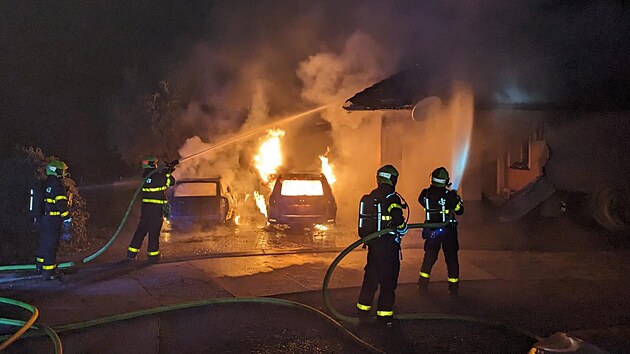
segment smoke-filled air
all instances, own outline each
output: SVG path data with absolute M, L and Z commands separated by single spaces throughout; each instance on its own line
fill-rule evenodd
M 196 38 L 187 40 L 186 52 L 175 57 L 150 103 L 158 129 L 144 138 L 137 132 L 123 102 L 114 102 L 111 109 L 115 143 L 127 160 L 133 161 L 151 145 L 158 155 L 183 158 L 199 154 L 182 162 L 176 173 L 177 178 L 220 176 L 239 197 L 239 221 L 263 220 L 266 213 L 264 198 L 272 191 L 276 175 L 290 170 L 325 173 L 337 199 L 339 220 L 354 214 L 358 198 L 375 186 L 375 170 L 389 158 L 381 154 L 381 136 L 376 132 L 387 124 L 382 112 L 365 111 L 348 113 L 342 107 L 344 102 L 358 92 L 402 70 L 413 68 L 422 73 L 427 95 L 419 98 L 411 117 L 417 122 L 412 143 L 400 141 L 409 156 L 415 156 L 415 172 L 428 176 L 432 167 L 445 166 L 451 171 L 453 186 L 457 189 L 465 175 L 473 125 L 472 116 L 474 97 L 481 96 L 524 103 L 531 99 L 551 100 L 579 71 L 581 76 L 596 64 L 596 59 L 582 56 L 567 67 L 562 60 L 585 43 L 607 41 L 594 32 L 583 33 L 572 27 L 565 27 L 563 13 L 551 14 L 526 2 L 480 1 L 476 2 L 354 1 L 293 1 L 282 7 L 271 1 L 225 1 L 214 4 L 210 15 L 198 29 Z M 615 12 L 604 4 L 589 5 L 588 20 L 615 28 L 615 21 L 605 20 Z M 402 175 L 399 188 L 409 195 L 414 195 L 427 180 L 406 180 Z M 520 23 L 526 19 L 532 31 L 522 31 Z M 314 108 L 314 112 L 295 119 L 286 119 Z M 513 14 L 508 17 L 495 16 L 498 11 Z M 570 16 L 588 16 L 585 11 Z M 598 73 L 602 78 L 609 74 L 604 70 Z

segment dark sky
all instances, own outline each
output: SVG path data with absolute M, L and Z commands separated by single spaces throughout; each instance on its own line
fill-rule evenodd
M 104 153 L 108 148 L 106 132 L 107 118 L 103 110 L 108 100 L 120 90 L 123 81 L 130 68 L 137 71 L 139 89 L 152 90 L 163 73 L 168 62 L 177 59 L 177 53 L 182 53 L 191 42 L 177 42 L 183 38 L 193 39 L 187 33 L 205 18 L 210 8 L 207 2 L 197 1 L 151 1 L 3 1 L 0 10 L 0 75 L 2 79 L 0 113 L 3 128 L 0 143 L 0 153 L 5 153 L 17 144 L 41 146 L 47 153 L 57 155 L 69 161 L 76 171 L 81 171 L 81 165 L 93 167 L 89 160 L 116 159 Z
M 464 79 L 472 82 L 475 89 L 493 92 L 516 86 L 548 99 L 559 92 L 566 94 L 577 85 L 606 89 L 613 80 L 627 83 L 630 76 L 630 28 L 627 9 L 618 1 L 425 1 L 398 0 L 392 1 L 280 1 L 137 0 L 133 1 L 4 1 L 0 3 L 0 116 L 1 123 L 0 156 L 17 144 L 37 146 L 68 161 L 75 174 L 93 180 L 95 175 L 117 174 L 120 159 L 115 154 L 119 149 L 127 157 L 138 153 L 121 145 L 132 140 L 142 142 L 146 122 L 135 119 L 133 114 L 113 117 L 113 108 L 130 105 L 141 95 L 155 92 L 160 80 L 167 79 L 184 95 L 184 105 L 194 101 L 205 113 L 194 117 L 186 114 L 173 140 L 177 142 L 198 127 L 213 131 L 223 127 L 216 121 L 244 115 L 249 108 L 255 85 L 251 79 L 264 77 L 268 103 L 271 110 L 290 111 L 306 105 L 296 70 L 301 62 L 320 52 L 338 53 L 352 34 L 359 31 L 374 42 L 377 49 L 367 46 L 355 55 L 372 55 L 383 73 L 391 74 L 416 63 L 427 70 L 427 80 Z

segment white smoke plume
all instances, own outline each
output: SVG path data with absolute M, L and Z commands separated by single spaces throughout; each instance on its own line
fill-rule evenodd
M 473 92 L 491 97 L 514 86 L 522 87 L 522 96 L 551 97 L 566 80 L 585 68 L 583 75 L 597 76 L 593 68 L 601 68 L 603 77 L 615 70 L 586 55 L 576 55 L 591 44 L 603 50 L 610 47 L 621 53 L 630 53 L 628 42 L 619 37 L 630 33 L 627 21 L 621 21 L 615 5 L 598 4 L 581 7 L 566 5 L 551 6 L 524 1 L 424 2 L 402 0 L 384 1 L 241 1 L 215 2 L 206 26 L 201 28 L 190 53 L 172 67 L 165 79 L 181 97 L 181 112 L 176 115 L 169 137 L 184 144 L 179 150 L 180 157 L 194 153 L 228 137 L 269 122 L 270 117 L 278 117 L 335 102 L 340 104 L 323 113 L 282 128 L 288 131 L 284 143 L 288 169 L 315 169 L 319 163 L 318 157 L 330 146 L 330 160 L 335 165 L 339 180 L 334 187 L 341 210 L 353 210 L 360 195 L 374 186 L 374 175 L 379 163 L 365 163 L 361 156 L 374 156 L 374 161 L 386 162 L 380 155 L 382 114 L 377 112 L 357 112 L 349 114 L 340 108 L 342 102 L 357 92 L 400 70 L 413 66 L 424 72 L 427 86 L 448 87 L 457 79 L 469 83 Z M 253 138 L 181 164 L 180 176 L 220 175 L 237 190 L 250 193 L 261 188 L 250 162 L 257 141 Z M 612 36 L 605 36 L 596 31 L 585 33 L 576 22 L 602 23 Z M 525 23 L 531 31 L 523 31 Z M 134 124 L 125 124 L 130 131 Z

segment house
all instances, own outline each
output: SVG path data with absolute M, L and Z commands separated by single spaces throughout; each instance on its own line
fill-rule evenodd
M 344 107 L 348 112 L 363 111 L 382 111 L 380 124 L 371 128 L 379 131 L 367 133 L 380 136 L 380 164 L 393 163 L 400 171 L 402 176 L 399 189 L 403 195 L 416 195 L 422 187 L 428 184 L 430 171 L 439 166 L 447 166 L 465 201 L 486 199 L 497 203 L 510 200 L 505 206 L 513 210 L 512 217 L 519 217 L 546 201 L 553 200 L 559 204 L 562 200 L 550 198 L 558 191 L 583 194 L 594 200 L 603 193 L 607 195 L 596 208 L 618 224 L 630 225 L 630 206 L 621 211 L 619 199 L 628 195 L 624 188 L 630 177 L 630 131 L 630 82 L 619 82 L 581 87 L 575 86 L 556 96 L 552 102 L 542 100 L 513 87 L 499 94 L 492 92 L 474 92 L 466 87 L 429 86 L 417 69 L 398 73 L 356 94 L 347 100 Z M 469 146 L 460 145 L 468 138 L 466 130 L 470 130 Z M 464 168 L 457 167 L 463 161 Z

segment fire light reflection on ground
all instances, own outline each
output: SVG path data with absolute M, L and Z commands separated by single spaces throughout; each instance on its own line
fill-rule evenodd
M 171 231 L 163 230 L 161 240 L 161 250 L 168 254 L 177 255 L 195 255 L 207 253 L 242 252 L 295 249 L 321 249 L 345 247 L 355 241 L 358 237 L 354 227 L 342 227 L 335 225 L 326 225 L 322 224 L 297 226 L 277 225 L 226 225 L 203 229 L 194 227 L 188 230 L 181 230 Z

